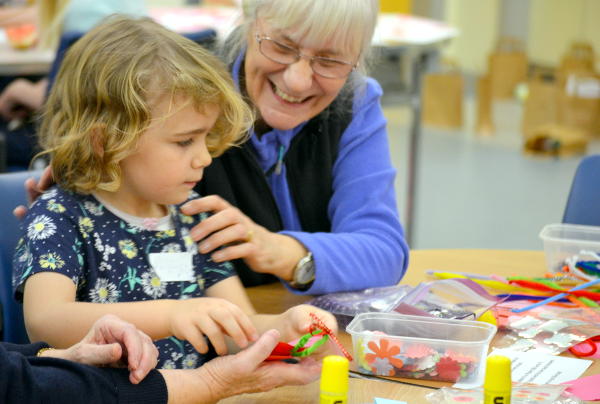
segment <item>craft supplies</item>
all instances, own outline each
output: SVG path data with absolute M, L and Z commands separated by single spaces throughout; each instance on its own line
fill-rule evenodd
M 358 372 L 372 375 L 450 381 L 472 382 L 479 379 L 483 373 L 483 365 L 489 344 L 496 331 L 496 327 L 488 323 L 466 320 L 460 320 L 413 316 L 390 313 L 363 313 L 355 317 L 346 330 L 352 337 L 355 361 L 354 366 Z
M 341 352 L 349 361 L 353 360 L 352 356 L 351 356 L 337 338 L 332 330 L 328 328 L 326 324 L 314 313 L 309 313 L 313 321 L 313 326 L 321 329 L 329 336 L 331 340 Z
M 596 319 L 600 319 L 600 310 L 588 307 L 584 308 L 565 308 L 546 305 L 521 313 L 516 313 L 512 311 L 526 306 L 525 302 L 511 301 L 501 303 L 493 308 L 499 327 L 508 330 L 496 343 L 496 347 L 520 351 L 538 350 L 550 354 L 557 355 L 572 346 L 600 333 L 600 323 Z
M 536 386 L 521 384 L 513 384 L 511 392 L 511 404 L 580 404 L 583 402 L 566 391 L 567 386 L 549 385 Z M 483 404 L 483 388 L 469 389 L 459 389 L 447 387 L 443 387 L 430 393 L 426 397 L 429 403 L 434 404 Z
M 293 363 L 294 357 L 304 357 L 310 355 L 330 339 L 335 344 L 337 349 L 341 351 L 348 360 L 352 360 L 352 356 L 348 353 L 339 341 L 331 329 L 328 328 L 324 321 L 311 311 L 310 316 L 312 320 L 309 332 L 297 340 L 289 343 L 279 342 L 273 350 L 270 356 L 264 360 L 269 361 L 281 360 Z
M 459 278 L 477 279 L 484 280 L 498 280 L 490 275 L 485 275 L 465 272 L 455 271 L 447 271 L 431 270 L 427 270 L 425 274 L 438 277 L 442 279 Z
M 570 347 L 569 350 L 572 354 L 578 357 L 598 357 L 598 353 L 599 349 L 598 345 L 600 342 L 600 335 L 596 335 L 583 341 L 576 345 Z
M 489 310 L 485 312 L 479 317 L 477 321 L 481 321 L 484 322 L 497 326 L 497 321 L 492 311 L 490 310 Z
M 511 404 L 511 399 L 512 380 L 511 377 L 511 361 L 508 357 L 499 355 L 492 355 L 487 358 L 486 362 L 485 379 L 483 387 L 484 389 L 484 404 Z
M 573 394 L 583 400 L 597 401 L 600 400 L 600 389 L 597 388 L 600 384 L 600 374 L 596 374 L 567 382 L 564 384 L 568 385 L 567 391 Z
M 574 379 L 582 375 L 589 367 L 593 362 L 589 360 L 579 359 L 542 353 L 538 351 L 525 352 L 521 352 L 503 349 L 494 349 L 490 356 L 497 355 L 505 356 L 511 360 L 511 376 L 513 383 L 528 383 L 537 385 L 560 384 Z
M 549 270 L 553 272 L 561 272 L 564 265 L 567 259 L 573 256 L 580 255 L 581 251 L 585 250 L 597 253 L 600 252 L 600 227 L 592 226 L 575 225 L 564 223 L 547 225 L 540 231 L 540 237 L 543 241 L 546 261 Z M 592 261 L 595 258 L 591 257 Z
M 440 279 L 468 279 L 484 287 L 500 291 L 507 292 L 519 292 L 521 289 L 507 283 L 499 281 L 495 279 L 481 279 L 481 276 L 473 277 L 467 276 L 457 272 L 448 272 L 428 271 L 429 274 L 436 277 Z
M 311 354 L 327 341 L 329 337 L 323 330 L 317 329 L 313 329 L 311 332 L 304 335 L 295 343 L 289 343 L 279 342 L 273 350 L 270 356 L 265 359 L 265 361 L 286 360 L 293 359 L 293 357 L 303 357 L 308 356 Z
M 519 308 L 512 309 L 513 312 L 518 313 L 530 310 L 534 308 L 539 307 L 548 303 L 556 301 L 566 297 L 571 293 L 577 291 L 593 286 L 600 283 L 600 278 L 581 284 L 565 292 L 556 294 L 556 295 L 547 298 L 543 300 L 527 306 Z
M 345 292 L 326 294 L 315 298 L 307 303 L 331 312 L 335 316 L 340 328 L 345 328 L 357 314 L 365 312 L 388 312 L 393 310 L 399 302 L 413 287 L 406 285 L 397 285 L 397 286 L 373 288 L 350 292 Z
M 403 314 L 429 316 L 454 319 L 469 319 L 474 320 L 501 300 L 486 292 L 483 288 L 472 280 L 456 278 L 421 283 L 400 300 L 394 311 Z
M 336 355 L 331 355 L 324 358 L 322 367 L 320 385 L 320 404 L 347 404 L 347 398 L 349 379 L 349 361 L 345 357 Z

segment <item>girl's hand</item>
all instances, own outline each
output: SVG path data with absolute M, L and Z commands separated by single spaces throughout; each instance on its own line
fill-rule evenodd
M 212 216 L 204 220 L 193 228 L 190 236 L 199 243 L 199 251 L 204 254 L 212 253 L 211 257 L 216 262 L 223 262 L 241 258 L 253 271 L 273 274 L 286 281 L 291 281 L 294 269 L 299 260 L 307 254 L 306 248 L 294 238 L 276 233 L 271 232 L 253 221 L 242 212 L 217 195 L 212 195 L 190 201 L 182 207 L 182 213 L 191 215 L 203 212 L 213 212 Z
M 338 330 L 336 319 L 331 313 L 310 305 L 298 305 L 289 309 L 280 315 L 280 320 L 282 334 L 284 337 L 283 341 L 289 341 L 299 337 L 310 332 L 313 319 L 311 318 L 310 313 L 316 314 L 333 333 L 337 334 Z
M 224 336 L 229 335 L 240 348 L 245 348 L 251 342 L 255 341 L 258 337 L 257 331 L 247 315 L 236 305 L 226 300 L 218 298 L 203 297 L 186 300 L 177 300 L 170 314 L 170 331 L 175 337 L 189 341 L 197 351 L 204 354 L 209 351 L 205 338 L 209 339 L 219 355 L 227 354 L 227 347 Z

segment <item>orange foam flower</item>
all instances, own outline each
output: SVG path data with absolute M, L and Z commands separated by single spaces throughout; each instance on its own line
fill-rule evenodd
M 400 347 L 395 344 L 390 346 L 388 339 L 381 338 L 379 342 L 379 347 L 375 341 L 370 341 L 368 344 L 369 349 L 374 353 L 367 353 L 365 356 L 369 364 L 375 362 L 376 358 L 388 359 L 389 363 L 395 367 L 399 369 L 405 364 L 401 359 L 394 357 L 400 353 Z

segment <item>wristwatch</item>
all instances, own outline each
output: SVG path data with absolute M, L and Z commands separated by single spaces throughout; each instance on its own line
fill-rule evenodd
M 294 270 L 293 278 L 289 285 L 296 289 L 303 290 L 308 289 L 313 282 L 315 278 L 315 266 L 312 253 L 308 251 L 308 254 L 299 260 Z

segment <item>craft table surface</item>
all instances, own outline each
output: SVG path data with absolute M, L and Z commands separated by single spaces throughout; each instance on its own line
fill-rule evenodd
M 501 250 L 469 250 L 453 249 L 451 250 L 415 250 L 411 251 L 409 268 L 401 283 L 414 286 L 423 281 L 429 280 L 425 274 L 426 270 L 431 269 L 447 271 L 458 271 L 482 274 L 495 274 L 503 276 L 519 275 L 526 276 L 541 275 L 547 271 L 543 251 Z M 348 402 L 354 404 L 373 403 L 374 397 L 389 398 L 414 404 L 428 403 L 424 396 L 431 391 L 431 387 L 449 386 L 450 383 L 426 381 L 411 379 L 397 379 L 410 384 L 383 381 L 351 378 Z M 318 381 L 307 386 L 292 386 L 281 388 L 265 393 L 248 394 L 234 397 L 221 401 L 223 403 L 314 403 L 319 401 L 319 386 Z M 279 283 L 247 288 L 250 297 L 258 312 L 267 313 L 279 313 L 294 305 L 303 303 L 311 298 L 310 296 L 300 296 L 290 293 Z M 340 340 L 351 353 L 351 337 L 344 332 L 340 332 Z M 596 360 L 583 376 L 600 373 L 600 361 Z

